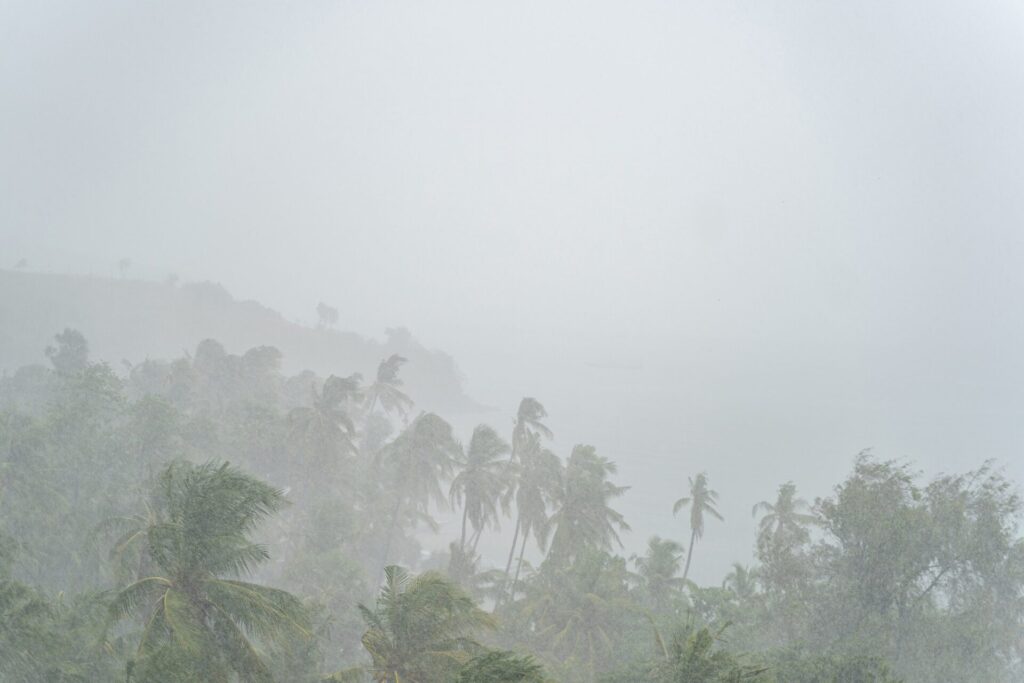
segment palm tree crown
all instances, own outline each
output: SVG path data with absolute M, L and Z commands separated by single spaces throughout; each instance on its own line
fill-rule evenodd
M 806 526 L 815 524 L 819 521 L 815 515 L 804 512 L 810 509 L 806 500 L 796 497 L 796 485 L 791 481 L 779 486 L 777 498 L 774 504 L 764 501 L 757 503 L 752 510 L 753 517 L 763 512 L 759 525 L 759 537 L 779 541 L 788 538 L 796 540 L 806 539 L 807 535 Z
M 688 576 L 695 542 L 703 537 L 705 522 L 705 515 L 710 515 L 720 520 L 724 520 L 716 508 L 718 493 L 708 487 L 707 473 L 701 472 L 694 478 L 689 478 L 690 490 L 690 496 L 678 499 L 673 506 L 673 515 L 677 514 L 679 510 L 688 505 L 690 506 L 690 521 L 691 537 L 683 577 L 684 582 Z
M 157 517 L 146 530 L 146 550 L 157 571 L 120 590 L 109 607 L 113 618 L 120 619 L 134 613 L 145 613 L 146 620 L 134 664 L 134 680 L 161 680 L 159 670 L 172 662 L 209 680 L 228 680 L 230 670 L 246 680 L 270 681 L 270 673 L 249 637 L 254 636 L 263 641 L 283 641 L 296 635 L 309 635 L 306 611 L 294 596 L 279 590 L 230 578 L 246 574 L 269 557 L 264 547 L 249 540 L 249 535 L 265 517 L 279 510 L 285 502 L 281 492 L 224 464 L 194 465 L 182 462 L 170 465 L 159 478 L 156 500 Z
M 396 413 L 404 417 L 414 404 L 413 400 L 400 389 L 403 383 L 399 376 L 400 367 L 407 362 L 406 358 L 397 354 L 392 354 L 391 356 L 381 361 L 378 367 L 375 382 L 367 389 L 368 413 L 371 413 L 378 402 L 386 413 Z
M 448 679 L 458 668 L 483 649 L 471 638 L 476 631 L 495 626 L 492 618 L 474 604 L 473 600 L 457 586 L 437 573 L 428 572 L 413 578 L 402 568 L 392 565 L 385 568 L 385 580 L 374 610 L 359 604 L 359 609 L 368 628 L 361 641 L 372 658 L 371 674 L 377 683 L 429 683 Z
M 607 478 L 618 470 L 614 463 L 598 455 L 592 446 L 576 445 L 567 463 L 561 488 L 557 497 L 558 508 L 551 518 L 551 523 L 555 529 L 550 556 L 561 560 L 572 558 L 584 549 L 611 550 L 614 545 L 622 546 L 618 532 L 631 529 L 621 514 L 610 507 L 611 500 L 624 494 L 630 488 L 615 485 Z
M 452 481 L 449 496 L 452 506 L 463 504 L 462 528 L 460 548 L 464 550 L 466 545 L 466 525 L 468 520 L 477 535 L 487 523 L 497 525 L 498 515 L 498 503 L 505 487 L 505 463 L 500 459 L 510 451 L 509 447 L 492 428 L 486 425 L 480 425 L 475 428 L 468 448 L 458 462 L 459 472 Z

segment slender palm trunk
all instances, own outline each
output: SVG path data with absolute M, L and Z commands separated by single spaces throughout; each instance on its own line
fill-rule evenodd
M 468 514 L 468 505 L 464 505 L 464 509 L 462 518 L 461 531 L 460 549 L 465 554 L 467 520 Z
M 505 571 L 506 579 L 510 573 L 512 563 L 514 558 L 521 527 L 521 519 L 518 515 L 514 533 L 513 540 Z
M 379 586 L 384 576 L 384 570 L 387 564 L 395 528 L 397 524 L 403 496 L 399 495 L 397 499 L 392 513 L 391 520 L 386 537 L 386 540 L 376 585 Z
M 525 549 L 530 531 L 530 527 L 528 525 L 523 532 L 523 537 L 516 570 L 509 598 L 510 602 L 515 600 L 516 591 L 524 557 Z
M 476 554 L 478 545 L 482 534 L 483 526 L 478 529 L 476 529 L 471 539 L 472 552 L 474 555 Z
M 693 549 L 696 538 L 696 529 L 692 530 L 690 542 L 687 554 L 687 558 L 682 579 L 684 584 L 687 579 L 692 557 Z

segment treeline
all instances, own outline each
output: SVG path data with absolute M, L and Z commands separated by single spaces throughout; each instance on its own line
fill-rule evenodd
M 1021 503 L 1012 485 L 990 467 L 925 481 L 907 465 L 860 454 L 849 476 L 827 496 L 806 502 L 789 482 L 752 510 L 759 520 L 752 564 L 737 564 L 720 585 L 698 586 L 688 578 L 703 536 L 722 523 L 712 482 L 706 473 L 663 473 L 680 479 L 680 500 L 666 501 L 665 514 L 679 516 L 679 540 L 652 538 L 643 556 L 623 557 L 620 535 L 630 528 L 615 506 L 626 487 L 616 481 L 616 466 L 590 445 L 576 445 L 564 460 L 551 450 L 551 424 L 541 402 L 524 397 L 507 434 L 482 424 L 461 440 L 441 416 L 419 412 L 401 384 L 402 356 L 385 358 L 374 377 L 282 375 L 278 350 L 263 346 L 235 356 L 211 339 L 174 361 L 145 361 L 121 374 L 91 360 L 82 334 L 66 329 L 46 351 L 51 366 L 27 366 L 0 380 L 0 681 L 379 681 L 412 683 L 510 681 L 616 682 L 815 681 L 1011 681 L 1024 679 L 1024 545 L 1018 533 Z M 459 520 L 447 553 L 426 554 L 416 539 L 448 508 Z M 513 540 L 496 567 L 478 556 L 480 538 L 511 527 Z

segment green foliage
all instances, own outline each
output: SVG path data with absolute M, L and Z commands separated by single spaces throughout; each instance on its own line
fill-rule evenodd
M 477 426 L 464 451 L 449 423 L 431 412 L 406 420 L 411 401 L 400 389 L 403 358 L 394 354 L 378 366 L 374 383 L 363 388 L 358 373 L 321 378 L 311 372 L 284 377 L 278 350 L 262 346 L 234 356 L 213 340 L 204 340 L 190 357 L 128 365 L 126 377 L 88 359 L 88 343 L 66 330 L 48 353 L 55 368 L 34 365 L 0 378 L 0 653 L 0 680 L 35 681 L 367 681 L 542 680 L 537 661 L 561 683 L 608 681 L 878 681 L 1008 682 L 1022 678 L 1020 627 L 1024 620 L 1024 545 L 1019 534 L 1021 503 L 1012 485 L 989 467 L 925 481 L 905 465 L 862 455 L 831 495 L 808 505 L 789 482 L 753 510 L 760 518 L 753 544 L 755 565 L 735 563 L 725 579 L 700 587 L 686 577 L 708 517 L 722 518 L 705 474 L 696 475 L 674 512 L 688 508 L 690 544 L 653 538 L 641 557 L 615 556 L 627 524 L 615 504 L 627 488 L 614 482 L 615 465 L 588 446 L 576 446 L 565 462 L 545 446 L 547 412 L 536 398 L 520 402 L 507 446 L 490 426 Z M 450 504 L 456 516 L 447 551 L 425 556 L 415 536 L 418 528 L 440 529 L 435 516 Z M 516 522 L 505 567 L 477 552 L 481 536 L 504 521 Z M 386 583 L 373 609 L 356 607 L 372 600 L 378 574 Z M 398 558 L 421 574 L 382 568 Z M 238 468 L 199 462 L 229 458 Z M 297 505 L 284 508 L 283 490 L 289 490 Z M 732 623 L 724 641 L 719 624 Z
M 368 627 L 362 642 L 372 660 L 370 670 L 375 681 L 382 683 L 431 683 L 450 680 L 462 666 L 483 648 L 472 638 L 477 631 L 494 627 L 494 619 L 475 605 L 471 598 L 454 584 L 438 574 L 429 572 L 413 577 L 400 567 L 392 565 L 385 568 L 385 581 L 374 610 L 362 605 L 358 606 Z
M 530 657 L 518 655 L 514 653 L 505 651 L 491 651 L 474 658 L 461 667 L 455 683 L 544 683 L 543 668 Z
M 132 669 L 132 677 L 139 681 L 162 681 L 169 671 L 182 676 L 208 676 L 211 680 L 227 679 L 229 670 L 252 680 L 272 680 L 269 669 L 249 637 L 265 642 L 280 641 L 297 635 L 308 636 L 309 621 L 304 607 L 289 593 L 227 577 L 247 574 L 269 557 L 265 548 L 248 538 L 262 520 L 284 506 L 282 493 L 226 465 L 173 463 L 160 475 L 154 505 L 156 513 L 146 528 L 145 551 L 159 573 L 142 577 L 120 590 L 110 604 L 111 618 L 118 620 L 134 614 L 142 615 L 144 623 Z

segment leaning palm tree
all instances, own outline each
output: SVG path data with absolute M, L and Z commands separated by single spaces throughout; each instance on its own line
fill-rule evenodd
M 264 547 L 251 541 L 249 535 L 259 523 L 285 504 L 282 492 L 225 465 L 178 463 L 169 465 L 158 479 L 155 506 L 159 516 L 146 530 L 146 554 L 151 558 L 155 571 L 120 590 L 110 604 L 110 615 L 115 621 L 136 613 L 144 616 L 145 623 L 134 659 L 129 664 L 129 678 L 138 681 L 189 680 L 229 681 L 234 674 L 246 681 L 272 681 L 271 674 L 251 637 L 262 643 L 283 643 L 294 637 L 308 637 L 308 618 L 300 601 L 288 593 L 234 578 L 246 574 L 270 557 Z
M 616 464 L 598 455 L 592 446 L 576 445 L 570 455 L 556 499 L 557 510 L 551 515 L 550 524 L 554 530 L 549 557 L 564 565 L 585 550 L 611 551 L 613 547 L 622 545 L 618 532 L 630 529 L 623 516 L 609 506 L 612 500 L 624 494 L 630 487 L 616 486 L 607 477 L 617 472 Z
M 705 515 L 710 515 L 720 520 L 724 520 L 715 507 L 717 503 L 718 493 L 708 488 L 707 474 L 702 472 L 695 479 L 690 477 L 690 496 L 681 498 L 674 503 L 673 514 L 677 514 L 679 510 L 688 505 L 690 506 L 690 521 L 691 535 L 683 577 L 683 582 L 687 579 L 690 567 L 695 543 L 703 536 L 705 523 Z
M 378 367 L 375 381 L 367 390 L 366 394 L 367 406 L 367 414 L 372 414 L 378 402 L 387 414 L 396 413 L 404 418 L 414 404 L 413 400 L 400 389 L 403 383 L 399 376 L 399 372 L 402 365 L 407 362 L 406 358 L 396 353 L 381 361 Z
M 370 673 L 376 683 L 428 683 L 450 679 L 460 667 L 484 649 L 472 638 L 477 631 L 495 627 L 492 618 L 478 607 L 458 586 L 436 573 L 428 572 L 413 578 L 402 568 L 394 565 L 385 568 L 385 580 L 374 610 L 359 604 L 359 609 L 368 628 L 362 638 L 363 645 L 371 657 Z
M 562 481 L 562 466 L 557 456 L 549 450 L 541 447 L 539 434 L 531 433 L 520 454 L 519 480 L 515 498 L 518 517 L 522 532 L 522 537 L 516 569 L 509 597 L 515 599 L 517 585 L 523 564 L 526 545 L 532 531 L 538 547 L 542 552 L 546 549 L 548 532 L 550 528 L 549 507 L 555 505 Z
M 442 508 L 447 501 L 442 489 L 442 483 L 450 478 L 456 461 L 459 456 L 460 448 L 452 433 L 452 428 L 446 421 L 432 413 L 424 413 L 419 416 L 393 441 L 384 448 L 378 456 L 378 463 L 383 469 L 384 478 L 387 483 L 386 490 L 393 500 L 380 569 L 382 573 L 388 561 L 392 542 L 399 519 L 411 513 L 415 517 L 432 523 L 429 513 L 431 503 Z
M 543 437 L 550 440 L 553 436 L 552 431 L 541 421 L 547 417 L 546 408 L 533 397 L 524 397 L 519 405 L 513 427 L 510 460 L 506 471 L 507 483 L 503 504 L 508 507 L 515 496 L 519 483 L 517 475 L 522 471 L 518 466 L 518 456 L 531 440 L 537 437 Z M 505 570 L 506 578 L 510 572 L 523 521 L 521 515 L 517 514 L 513 540 Z
M 342 378 L 329 376 L 319 392 L 314 384 L 311 389 L 311 401 L 309 405 L 294 408 L 288 415 L 290 426 L 289 439 L 292 446 L 299 453 L 304 471 L 302 483 L 305 488 L 326 471 L 333 471 L 344 458 L 355 454 L 357 450 L 354 442 L 356 427 L 351 416 L 352 407 L 359 399 L 361 377 L 357 374 Z
M 464 455 L 460 457 L 457 466 L 460 471 L 452 481 L 449 497 L 453 506 L 462 505 L 463 509 L 459 549 L 466 552 L 467 522 L 472 525 L 476 537 L 488 523 L 497 526 L 498 514 L 498 503 L 505 485 L 503 478 L 505 463 L 499 459 L 509 452 L 509 447 L 492 428 L 486 425 L 479 425 L 474 430 L 469 446 Z
M 807 512 L 811 508 L 806 500 L 796 497 L 796 485 L 791 481 L 779 486 L 777 498 L 774 504 L 764 501 L 757 503 L 752 510 L 752 515 L 756 517 L 759 513 L 763 513 L 759 526 L 759 541 L 766 542 L 780 543 L 787 539 L 800 540 L 807 538 L 808 534 L 806 527 L 818 523 L 818 517 Z

